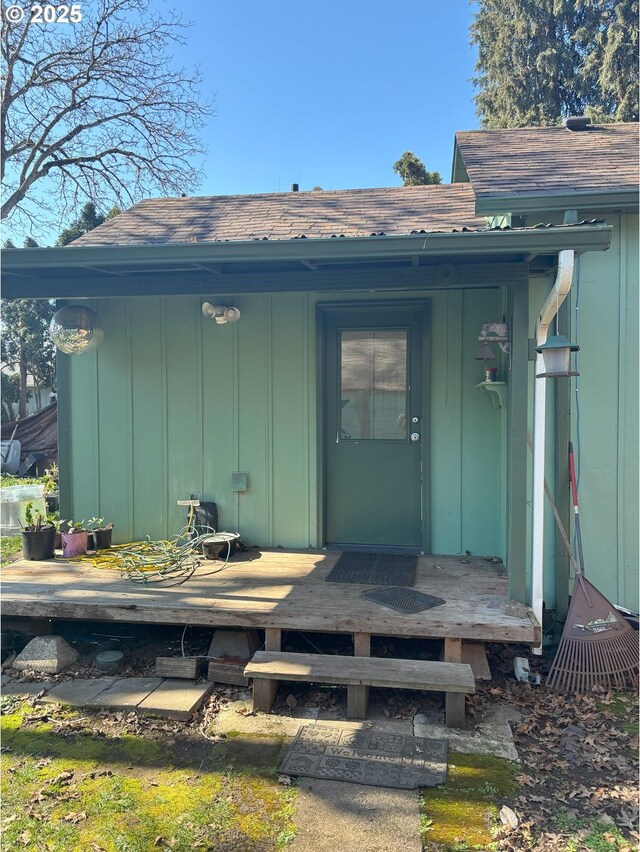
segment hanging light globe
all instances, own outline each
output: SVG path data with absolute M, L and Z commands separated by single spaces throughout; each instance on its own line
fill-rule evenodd
M 103 339 L 104 333 L 101 321 L 97 313 L 89 308 L 79 305 L 70 305 L 62 308 L 55 313 L 51 321 L 49 331 L 52 339 L 58 349 L 67 354 L 74 355 L 81 355 L 97 349 Z

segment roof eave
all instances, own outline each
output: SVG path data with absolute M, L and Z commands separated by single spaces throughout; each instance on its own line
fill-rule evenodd
M 503 215 L 508 213 L 519 214 L 529 214 L 576 209 L 580 211 L 597 212 L 638 212 L 640 201 L 640 192 L 636 189 L 604 192 L 587 192 L 512 194 L 508 193 L 476 196 L 475 213 L 479 216 Z
M 408 257 L 432 255 L 511 254 L 535 249 L 539 252 L 554 252 L 566 248 L 605 250 L 609 247 L 611 227 L 603 223 L 561 228 L 439 232 L 394 236 L 356 237 L 235 242 L 60 247 L 6 250 L 3 254 L 3 273 L 9 275 L 27 270 L 102 267 L 134 269 L 145 264 L 164 265 L 183 263 L 239 263 L 310 260 L 337 261 L 356 258 L 368 261 L 378 258 Z

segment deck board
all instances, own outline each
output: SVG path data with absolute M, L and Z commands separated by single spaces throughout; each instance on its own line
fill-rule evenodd
M 239 555 L 219 572 L 219 563 L 204 563 L 188 581 L 178 586 L 138 585 L 120 577 L 117 571 L 95 568 L 88 562 L 17 562 L 2 570 L 1 615 L 39 618 L 241 627 L 419 637 L 454 637 L 473 640 L 534 643 L 539 639 L 539 629 L 532 614 L 523 618 L 505 615 L 507 579 L 483 559 L 461 562 L 459 557 L 423 556 L 418 559 L 415 589 L 445 599 L 445 605 L 412 615 L 401 614 L 360 597 L 366 586 L 323 582 L 339 556 L 337 552 L 264 550 Z

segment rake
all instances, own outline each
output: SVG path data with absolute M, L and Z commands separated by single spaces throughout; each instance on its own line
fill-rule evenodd
M 572 494 L 577 542 L 578 563 L 572 560 L 576 574 L 576 580 L 561 640 L 547 679 L 547 686 L 557 692 L 590 692 L 596 684 L 607 690 L 614 688 L 622 689 L 628 686 L 638 687 L 638 634 L 607 599 L 584 577 L 584 561 L 580 523 L 577 487 L 572 443 L 569 443 L 569 476 Z

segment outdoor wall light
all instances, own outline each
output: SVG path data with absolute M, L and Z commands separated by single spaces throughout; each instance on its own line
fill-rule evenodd
M 205 318 L 213 318 L 217 324 L 223 324 L 237 322 L 240 318 L 241 314 L 237 307 L 230 307 L 219 305 L 214 305 L 208 302 L 204 302 L 202 306 L 202 312 Z
M 103 339 L 104 333 L 101 320 L 95 311 L 80 305 L 69 305 L 62 308 L 55 313 L 50 323 L 49 332 L 54 343 L 62 352 L 72 355 L 81 355 L 97 349 Z
M 571 352 L 579 351 L 580 347 L 576 344 L 572 344 L 565 335 L 553 335 L 548 337 L 547 341 L 536 348 L 536 351 L 542 355 L 544 364 L 544 372 L 536 374 L 536 378 L 556 378 L 574 376 L 579 376 L 578 372 L 569 370 Z

